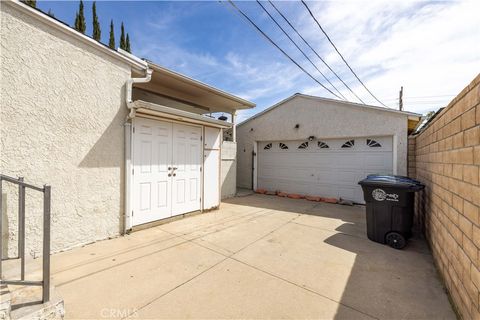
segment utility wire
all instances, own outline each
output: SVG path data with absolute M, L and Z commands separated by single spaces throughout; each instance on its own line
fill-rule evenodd
M 303 41 L 315 54 L 325 65 L 343 84 L 356 98 L 364 104 L 366 103 L 347 85 L 343 80 L 328 64 L 318 53 L 308 42 L 299 32 L 286 17 L 275 5 L 271 0 L 268 0 L 269 2 L 272 6 L 277 12 L 287 23 Z
M 319 69 L 315 64 L 306 54 L 296 43 L 289 35 L 284 29 L 275 19 L 266 9 L 261 3 L 259 0 L 256 0 L 257 3 L 265 12 L 271 19 L 280 29 L 302 54 L 323 77 L 338 93 L 343 99 L 348 101 L 347 99 L 330 81 Z
M 350 66 L 343 56 L 339 51 L 333 42 L 323 28 L 315 17 L 310 9 L 304 0 L 301 0 L 302 3 L 308 11 L 310 15 L 314 20 L 322 32 L 338 54 L 347 66 L 357 79 L 367 91 L 374 99 L 385 107 L 387 107 L 384 103 L 379 100 L 366 86 Z
M 293 63 L 313 80 L 330 93 L 339 99 L 341 99 L 342 98 L 333 92 L 314 77 L 298 63 L 292 58 L 282 49 L 263 31 L 256 25 L 254 21 L 249 18 L 243 11 L 236 6 L 232 0 L 228 0 L 228 3 L 234 8 L 259 32 L 273 45 L 280 51 Z M 223 0 L 219 2 L 223 3 Z

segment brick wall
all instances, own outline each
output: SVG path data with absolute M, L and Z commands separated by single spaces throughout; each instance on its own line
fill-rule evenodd
M 421 133 L 409 138 L 409 174 L 426 184 L 426 189 L 416 199 L 417 214 L 416 221 L 421 223 L 426 236 L 430 244 L 436 264 L 459 314 L 465 319 L 480 318 L 480 216 L 480 173 L 480 73 Z

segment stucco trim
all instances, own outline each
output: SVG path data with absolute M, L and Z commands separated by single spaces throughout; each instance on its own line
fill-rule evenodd
M 181 110 L 160 105 L 140 100 L 137 100 L 132 103 L 134 109 L 136 109 L 136 113 L 149 115 L 154 117 L 165 118 L 185 122 L 197 124 L 206 125 L 219 128 L 231 128 L 232 124 L 227 122 L 215 119 L 211 119 L 204 116 L 186 111 Z
M 412 113 L 414 112 L 403 111 L 381 107 L 350 102 L 327 98 L 315 96 L 308 95 L 299 93 L 295 93 L 295 94 L 271 106 L 238 124 L 237 127 L 241 126 L 252 120 L 261 116 L 265 114 L 279 106 L 289 101 L 299 97 L 319 101 L 330 102 L 346 106 L 358 108 L 365 108 L 372 109 L 384 112 L 388 112 L 405 115 L 406 116 L 420 118 L 422 114 Z
M 134 69 L 138 71 L 146 70 L 147 66 L 146 62 L 141 63 L 138 59 L 133 59 L 116 51 L 111 49 L 105 45 L 73 29 L 69 26 L 53 18 L 42 12 L 16 0 L 11 0 L 7 1 L 2 1 L 2 5 L 7 5 L 52 27 L 75 39 L 80 41 L 118 60 L 120 60 L 130 65 Z

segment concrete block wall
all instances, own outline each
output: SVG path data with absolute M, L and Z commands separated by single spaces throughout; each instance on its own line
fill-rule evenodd
M 465 319 L 480 319 L 480 172 L 480 73 L 421 133 L 409 139 L 409 150 L 413 153 L 409 155 L 409 171 L 410 175 L 425 183 L 427 188 L 417 198 L 417 220 L 423 223 L 424 231 L 432 250 L 435 262 L 460 316 Z
M 407 168 L 407 175 L 413 178 L 416 174 L 415 164 L 416 156 L 415 158 L 416 138 L 412 136 L 408 138 L 408 148 L 407 155 L 408 159 Z

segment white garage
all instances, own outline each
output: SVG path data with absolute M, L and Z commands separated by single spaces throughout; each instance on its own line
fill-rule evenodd
M 267 190 L 346 199 L 361 203 L 363 202 L 361 189 L 357 183 L 369 174 L 375 173 L 407 175 L 407 136 L 409 131 L 414 129 L 420 118 L 419 114 L 391 109 L 359 104 L 300 94 L 295 94 L 237 125 L 237 159 L 237 186 L 242 188 Z
M 288 192 L 348 199 L 357 202 L 363 202 L 361 188 L 356 183 L 370 173 L 380 173 L 393 174 L 393 163 L 392 136 L 385 137 L 360 137 L 337 139 L 259 142 L 257 155 L 258 159 L 257 185 L 258 189 L 277 190 Z

